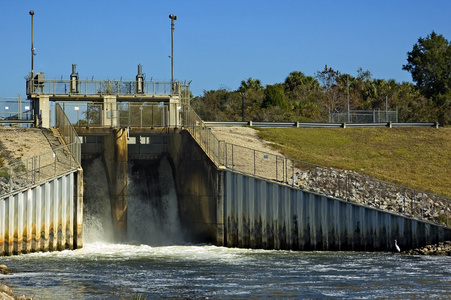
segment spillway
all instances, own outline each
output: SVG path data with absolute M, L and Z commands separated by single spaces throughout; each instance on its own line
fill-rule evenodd
M 180 223 L 176 190 L 172 168 L 167 158 L 159 160 L 138 161 L 130 162 L 128 166 L 127 221 L 127 234 L 124 240 L 119 241 L 133 244 L 162 245 L 179 244 L 183 242 Z M 101 158 L 83 161 L 83 167 L 85 171 L 84 222 L 84 243 L 100 242 L 118 242 L 113 227 L 110 199 L 108 187 L 107 173 Z

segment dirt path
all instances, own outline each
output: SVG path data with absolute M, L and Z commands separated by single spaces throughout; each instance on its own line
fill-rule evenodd
M 255 129 L 248 127 L 211 127 L 211 130 L 216 137 L 220 140 L 223 140 L 229 143 L 245 147 L 254 149 L 259 151 L 266 152 L 277 155 L 282 155 L 277 151 L 273 149 L 267 142 L 258 137 L 257 131 Z

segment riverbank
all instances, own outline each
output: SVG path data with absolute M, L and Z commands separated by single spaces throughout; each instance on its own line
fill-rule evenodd
M 402 252 L 402 254 L 415 255 L 432 255 L 447 256 L 451 256 L 451 241 L 444 241 L 446 242 L 441 242 L 437 244 L 432 245 L 428 245 L 424 247 L 420 248 L 412 249 L 405 251 Z

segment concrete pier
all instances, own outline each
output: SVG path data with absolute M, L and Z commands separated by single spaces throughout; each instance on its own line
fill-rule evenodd
M 111 207 L 113 223 L 117 239 L 121 240 L 125 237 L 127 230 L 127 170 L 128 160 L 127 133 L 128 129 L 124 128 L 120 129 L 116 128 L 109 134 L 104 136 L 103 149 L 103 154 L 104 160 L 107 170 L 108 179 L 111 203 Z

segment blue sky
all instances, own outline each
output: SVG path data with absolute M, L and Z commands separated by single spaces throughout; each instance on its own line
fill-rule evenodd
M 127 1 L 58 1 L 0 0 L 0 97 L 25 96 L 25 77 L 31 69 L 31 18 L 28 12 L 34 9 L 34 45 L 36 52 L 34 70 L 45 73 L 47 79 L 69 79 L 72 64 L 76 64 L 81 79 L 134 79 L 137 73 L 137 65 L 141 63 L 147 80 L 171 80 L 171 62 L 169 57 L 171 49 L 170 13 L 177 15 L 174 36 L 174 78 L 183 81 L 192 81 L 191 88 L 194 95 L 202 95 L 203 91 L 223 88 L 235 91 L 240 85 L 241 81 L 250 77 L 261 80 L 264 85 L 283 82 L 290 72 L 299 71 L 312 76 L 327 65 L 344 73 L 355 75 L 359 67 L 370 71 L 375 78 L 411 81 L 410 73 L 402 70 L 407 54 L 420 37 L 427 37 L 433 30 L 451 41 L 451 0 L 416 1 L 412 0 L 350 1 L 291 1 L 287 0 L 269 1 L 145 1 L 141 0 Z

